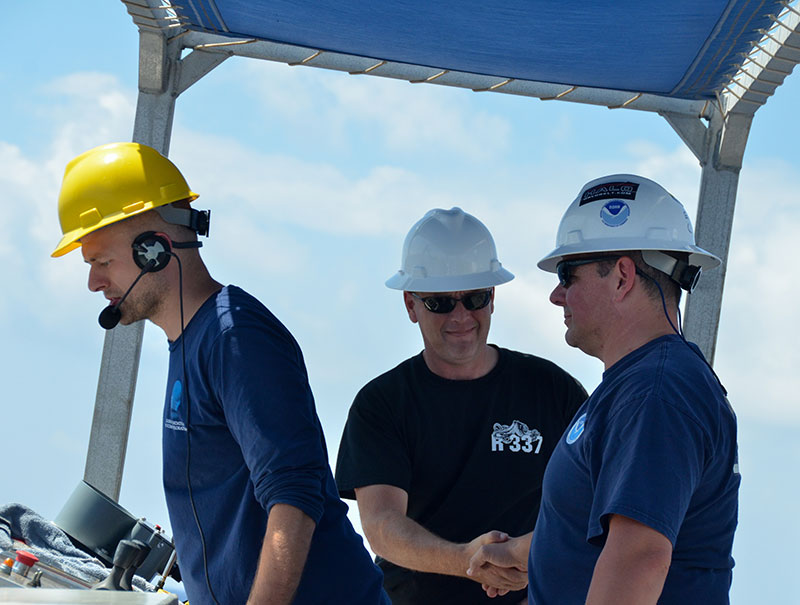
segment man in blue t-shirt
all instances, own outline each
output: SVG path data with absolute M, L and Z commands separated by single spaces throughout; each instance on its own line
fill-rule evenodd
M 702 269 L 717 267 L 720 259 L 695 245 L 691 224 L 682 205 L 658 184 L 639 176 L 621 174 L 590 181 L 565 213 L 557 234 L 557 247 L 538 263 L 542 270 L 558 273 L 559 284 L 549 296 L 552 303 L 563 308 L 567 343 L 604 362 L 603 380 L 577 413 L 573 424 L 558 442 L 545 474 L 541 507 L 527 562 L 529 605 L 727 603 L 733 564 L 731 552 L 737 520 L 739 483 L 735 416 L 720 381 L 697 347 L 682 337 L 678 311 L 680 289 L 693 290 Z M 519 565 L 520 554 L 497 544 L 484 546 L 471 565 Z
M 300 348 L 286 328 L 257 300 L 235 286 L 224 286 L 212 278 L 199 255 L 197 236 L 208 234 L 208 213 L 191 209 L 189 203 L 197 197 L 175 166 L 153 148 L 133 143 L 114 143 L 90 150 L 68 163 L 59 199 L 59 215 L 63 236 L 52 256 L 59 256 L 79 247 L 89 267 L 89 289 L 102 293 L 111 304 L 99 317 L 104 329 L 148 319 L 161 328 L 169 340 L 170 360 L 163 429 L 164 486 L 182 578 L 192 604 L 223 603 L 314 604 L 328 602 L 369 605 L 389 605 L 382 587 L 382 576 L 346 517 L 347 507 L 338 497 Z

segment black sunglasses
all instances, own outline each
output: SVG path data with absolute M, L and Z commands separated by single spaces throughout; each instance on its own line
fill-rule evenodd
M 442 314 L 453 312 L 459 300 L 467 311 L 475 311 L 485 308 L 491 300 L 493 289 L 489 289 L 465 293 L 462 297 L 458 298 L 442 295 L 438 295 L 422 297 L 412 291 L 411 295 L 421 301 L 427 310 L 433 313 Z
M 605 261 L 615 261 L 622 257 L 620 256 L 615 256 L 603 256 L 579 259 L 577 260 L 563 260 L 558 263 L 556 267 L 556 272 L 561 286 L 565 288 L 569 287 L 572 277 L 573 269 L 579 266 Z

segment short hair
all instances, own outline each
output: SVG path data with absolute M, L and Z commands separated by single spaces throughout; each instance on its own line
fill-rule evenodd
M 627 256 L 635 263 L 637 273 L 645 275 L 641 281 L 646 293 L 653 299 L 660 302 L 662 292 L 666 302 L 674 302 L 676 306 L 680 303 L 681 295 L 681 289 L 678 283 L 665 273 L 647 264 L 644 260 L 641 251 L 621 251 L 619 256 Z M 600 277 L 607 276 L 616 262 L 615 257 L 598 263 L 597 270 Z M 667 254 L 684 261 L 688 260 L 688 253 L 672 252 Z

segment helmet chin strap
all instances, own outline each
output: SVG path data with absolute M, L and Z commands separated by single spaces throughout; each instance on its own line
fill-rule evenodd
M 672 279 L 679 284 L 681 288 L 691 293 L 695 288 L 699 280 L 701 272 L 701 267 L 689 264 L 686 262 L 663 252 L 651 250 L 641 250 L 643 260 L 650 266 L 665 273 Z
M 204 210 L 202 211 L 191 208 L 178 208 L 171 204 L 167 204 L 156 208 L 155 209 L 164 221 L 172 224 L 184 226 L 194 231 L 201 236 L 208 236 L 210 223 L 210 210 Z

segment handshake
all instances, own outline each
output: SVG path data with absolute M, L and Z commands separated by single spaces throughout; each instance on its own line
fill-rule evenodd
M 528 585 L 527 562 L 532 533 L 513 538 L 501 531 L 491 531 L 477 537 L 466 545 L 467 554 L 471 554 L 465 576 L 480 583 L 489 597 L 503 596 L 509 592 L 523 589 Z

